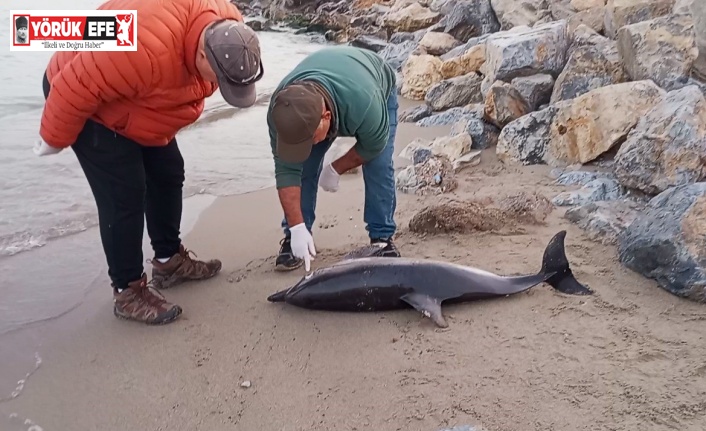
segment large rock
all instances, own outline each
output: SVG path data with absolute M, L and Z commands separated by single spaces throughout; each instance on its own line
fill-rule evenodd
M 350 40 L 349 44 L 356 47 L 363 48 L 379 53 L 385 49 L 388 45 L 386 41 L 376 37 L 368 35 L 362 35 Z
M 403 82 L 401 89 L 401 96 L 414 100 L 424 100 L 428 89 L 443 79 L 440 72 L 442 62 L 438 57 L 426 54 L 422 55 L 411 55 L 402 68 Z
M 496 154 L 501 162 L 508 164 L 532 165 L 545 163 L 546 154 L 550 139 L 550 128 L 552 120 L 557 111 L 556 107 L 551 105 L 544 109 L 527 114 L 506 125 L 500 132 L 496 148 Z
M 666 92 L 651 81 L 627 82 L 598 88 L 573 99 L 555 104 L 559 108 L 552 122 L 551 129 L 550 143 L 545 159 L 546 163 L 554 166 L 569 165 L 577 163 L 585 164 L 595 159 L 624 140 L 627 134 L 650 109 L 659 102 Z
M 432 0 L 429 6 L 429 8 L 433 11 L 442 13 L 442 15 L 446 15 L 451 9 L 456 0 Z
M 623 65 L 618 50 L 616 42 L 602 36 L 585 26 L 581 26 L 577 29 L 577 33 L 590 32 L 594 34 L 594 38 L 578 39 L 569 50 L 569 57 L 564 69 L 559 75 L 554 86 L 551 98 L 551 103 L 574 98 L 595 89 L 608 85 L 616 84 L 626 81 Z
M 571 43 L 566 54 L 570 54 L 578 48 L 586 46 L 592 46 L 606 44 L 615 44 L 617 47 L 617 43 L 602 35 L 597 31 L 586 25 L 579 25 L 571 33 Z
M 446 79 L 479 71 L 485 60 L 485 44 L 480 44 L 473 47 L 459 56 L 450 58 L 443 61 L 441 69 L 442 76 Z
M 672 11 L 673 14 L 687 13 L 691 13 L 691 9 L 692 5 L 695 1 L 696 0 L 676 0 L 673 6 Z
M 607 0 L 571 0 L 570 4 L 572 8 L 578 11 L 582 11 L 605 6 Z
M 570 206 L 585 205 L 591 203 L 603 201 L 614 201 L 620 199 L 624 193 L 623 189 L 615 179 L 606 177 L 599 177 L 587 183 L 577 190 L 567 191 L 560 193 L 552 199 L 552 203 L 557 206 Z
M 482 150 L 497 145 L 500 129 L 486 121 L 473 117 L 469 116 L 460 120 L 453 125 L 449 135 L 454 136 L 460 134 L 465 134 L 470 136 L 472 140 L 471 149 L 478 150 Z
M 651 79 L 663 88 L 670 90 L 682 87 L 686 84 L 693 64 L 698 54 L 695 44 L 693 29 L 693 21 L 689 15 L 671 15 L 622 27 L 618 33 L 618 48 L 624 63 L 627 74 L 631 80 L 638 80 Z
M 445 26 L 443 31 L 453 36 L 458 40 L 465 43 L 474 37 L 490 33 L 496 32 L 500 29 L 500 25 L 492 8 L 489 0 L 459 0 L 453 2 L 453 7 L 445 17 Z
M 425 102 L 435 111 L 443 111 L 453 107 L 458 107 L 473 103 L 480 103 L 483 99 L 480 90 L 480 86 L 482 79 L 475 73 L 470 73 L 465 75 L 443 80 L 429 88 L 425 97 Z
M 428 30 L 423 29 L 418 31 L 410 32 L 396 32 L 392 34 L 389 38 L 389 42 L 392 44 L 399 44 L 408 41 L 413 41 L 419 43 Z
M 624 26 L 650 20 L 670 13 L 676 0 L 608 0 L 606 6 L 606 11 L 604 23 L 606 35 L 612 38 L 616 37 L 618 30 Z
M 490 88 L 485 98 L 484 119 L 502 129 L 504 126 L 531 111 L 528 103 L 519 91 L 510 84 L 500 81 L 496 81 Z
M 396 0 L 390 8 L 390 11 L 399 11 L 404 9 L 416 3 L 420 4 L 421 6 L 428 7 L 430 6 L 429 2 L 425 0 L 420 1 L 418 0 Z
M 673 186 L 703 181 L 706 177 L 706 101 L 703 94 L 696 86 L 688 86 L 681 89 L 669 92 L 664 99 L 641 117 L 638 123 L 621 146 L 615 157 L 614 171 L 621 184 L 626 187 L 640 190 L 649 194 L 657 194 Z
M 470 39 L 462 45 L 455 48 L 451 50 L 445 54 L 441 56 L 441 59 L 445 61 L 453 58 L 461 56 L 466 53 L 473 48 L 477 46 L 483 46 L 483 53 L 485 53 L 485 43 L 491 34 L 486 34 L 481 36 L 472 38 Z
M 448 125 L 452 125 L 461 120 L 467 118 L 481 118 L 483 114 L 483 107 L 482 103 L 477 105 L 470 105 L 462 107 L 454 107 L 442 112 L 437 113 L 422 119 L 416 122 L 416 125 L 420 127 L 427 127 Z
M 277 21 L 282 20 L 290 16 L 302 16 L 315 13 L 319 2 L 316 0 L 271 0 L 267 6 L 262 11 L 263 17 Z
M 502 30 L 507 30 L 522 25 L 531 27 L 539 22 L 545 22 L 551 19 L 551 13 L 548 0 L 489 0 L 500 24 Z
M 428 31 L 420 41 L 420 46 L 429 54 L 439 56 L 444 54 L 456 47 L 462 45 L 462 43 L 449 34 L 435 31 Z
M 656 280 L 659 286 L 676 295 L 700 302 L 706 302 L 706 181 L 668 189 L 651 199 L 643 213 L 634 220 L 618 239 L 618 248 L 619 260 L 628 268 L 648 278 Z
M 390 43 L 381 50 L 379 54 L 391 67 L 397 71 L 401 71 L 403 66 L 412 53 L 418 46 L 418 42 L 411 40 L 407 40 L 400 43 Z
M 458 133 L 453 135 L 440 136 L 431 141 L 418 138 L 411 142 L 399 153 L 399 157 L 410 160 L 415 164 L 423 163 L 427 157 L 444 155 L 449 161 L 454 162 L 471 151 L 472 141 L 472 137 L 467 134 Z
M 486 43 L 486 60 L 481 69 L 490 83 L 499 80 L 507 82 L 516 77 L 546 73 L 556 77 L 563 69 L 566 62 L 566 55 L 569 44 L 566 21 L 559 21 L 538 25 L 533 28 L 524 27 L 494 34 L 489 37 Z
M 466 134 L 457 134 L 438 137 L 432 141 L 430 147 L 433 156 L 445 155 L 452 163 L 464 155 L 471 151 L 472 143 L 472 138 Z
M 694 0 L 690 6 L 691 15 L 693 20 L 693 29 L 695 37 L 695 43 L 698 50 L 698 56 L 694 62 L 693 67 L 693 72 L 694 76 L 703 81 L 706 81 L 706 2 L 702 0 Z
M 568 20 L 572 15 L 576 14 L 576 10 L 571 6 L 571 0 L 550 0 L 550 6 L 551 16 L 553 20 L 557 21 L 562 20 Z
M 583 230 L 588 238 L 605 245 L 612 245 L 616 244 L 618 238 L 639 215 L 644 205 L 630 200 L 620 200 L 616 201 L 601 201 L 593 202 L 569 208 L 564 214 L 564 218 L 575 224 Z
M 414 31 L 427 28 L 440 21 L 441 16 L 438 12 L 434 12 L 425 7 L 421 6 L 418 2 L 415 2 L 399 10 L 395 10 L 391 11 L 382 17 L 383 25 L 393 31 L 404 32 L 414 32 Z
M 399 114 L 399 122 L 416 122 L 431 115 L 433 113 L 428 104 L 422 104 L 415 107 L 410 108 L 404 111 Z
M 584 164 L 593 160 L 624 140 L 629 131 L 637 124 L 638 120 L 660 101 L 666 92 L 651 81 L 643 81 L 622 83 L 598 88 L 574 99 L 559 102 L 519 118 L 504 126 L 498 141 L 497 153 L 500 159 L 506 163 L 531 164 L 547 164 L 553 166 L 566 166 L 579 163 Z
M 568 30 L 571 35 L 580 25 L 584 25 L 599 33 L 604 33 L 604 25 L 605 7 L 602 6 L 589 9 L 583 10 L 573 15 L 568 18 Z
M 515 78 L 511 81 L 511 85 L 520 93 L 529 106 L 530 111 L 534 111 L 540 106 L 549 103 L 555 82 L 553 76 L 546 74 L 531 75 L 533 76 Z

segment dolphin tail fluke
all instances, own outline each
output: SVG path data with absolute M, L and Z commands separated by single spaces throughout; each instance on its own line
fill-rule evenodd
M 545 281 L 555 289 L 565 294 L 578 295 L 589 295 L 593 293 L 589 288 L 583 285 L 576 280 L 573 274 L 566 256 L 564 243 L 566 231 L 562 230 L 553 237 L 548 244 L 545 250 L 542 263 L 542 274 L 553 274 Z

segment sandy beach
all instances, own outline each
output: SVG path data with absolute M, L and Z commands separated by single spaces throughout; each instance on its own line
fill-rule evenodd
M 521 191 L 536 192 L 550 198 L 567 188 L 555 185 L 546 166 L 517 168 L 500 165 L 492 148 L 483 152 L 481 163 L 461 171 L 457 191 L 436 197 L 399 194 L 397 242 L 403 256 L 453 261 L 504 274 L 534 273 L 539 269 L 545 244 L 557 232 L 565 228 L 567 255 L 577 278 L 596 292 L 590 297 L 563 296 L 544 284 L 513 297 L 443 307 L 450 327 L 441 330 L 414 310 L 358 314 L 309 311 L 266 301 L 267 296 L 298 281 L 304 269 L 290 273 L 274 272 L 274 257 L 279 247 L 281 212 L 274 188 L 217 200 L 203 213 L 184 241 L 200 258 L 219 257 L 224 265 L 221 275 L 209 281 L 184 285 L 164 292 L 186 310 L 177 322 L 160 328 L 114 319 L 109 285 L 96 285 L 79 308 L 47 325 L 28 330 L 44 340 L 42 364 L 30 378 L 18 398 L 0 403 L 3 431 L 26 430 L 34 423 L 44 430 L 364 430 L 438 430 L 467 424 L 491 431 L 667 430 L 700 431 L 706 427 L 706 346 L 703 338 L 706 313 L 700 305 L 675 297 L 617 263 L 615 249 L 588 240 L 580 229 L 562 218 L 563 209 L 555 207 L 542 224 L 514 224 L 508 232 L 472 232 L 421 236 L 409 230 L 408 221 L 423 207 L 448 200 L 497 200 Z M 355 193 L 355 199 L 320 191 L 315 236 L 318 255 L 312 267 L 330 264 L 351 249 L 368 242 L 362 219 L 363 183 L 361 174 L 344 175 L 340 190 Z M 445 128 L 419 128 L 409 123 L 399 123 L 396 153 L 415 138 L 447 133 Z

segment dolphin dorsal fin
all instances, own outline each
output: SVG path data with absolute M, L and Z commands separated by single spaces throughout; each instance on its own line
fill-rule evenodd
M 406 302 L 414 308 L 430 319 L 438 326 L 442 328 L 448 327 L 448 324 L 443 316 L 441 309 L 441 304 L 439 300 L 428 295 L 417 293 L 408 293 L 399 298 Z

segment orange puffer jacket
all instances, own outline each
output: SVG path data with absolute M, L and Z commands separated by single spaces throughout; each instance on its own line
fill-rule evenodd
M 197 72 L 195 61 L 200 35 L 206 25 L 219 18 L 243 20 L 241 13 L 229 0 L 109 0 L 97 9 L 137 10 L 137 52 L 102 52 L 98 51 L 56 52 L 50 60 L 46 71 L 51 87 L 41 118 L 40 135 L 49 145 L 63 148 L 73 144 L 88 118 L 145 146 L 162 146 L 167 144 L 180 129 L 196 121 L 204 109 L 204 98 L 213 94 L 218 88 L 217 84 L 204 81 Z

